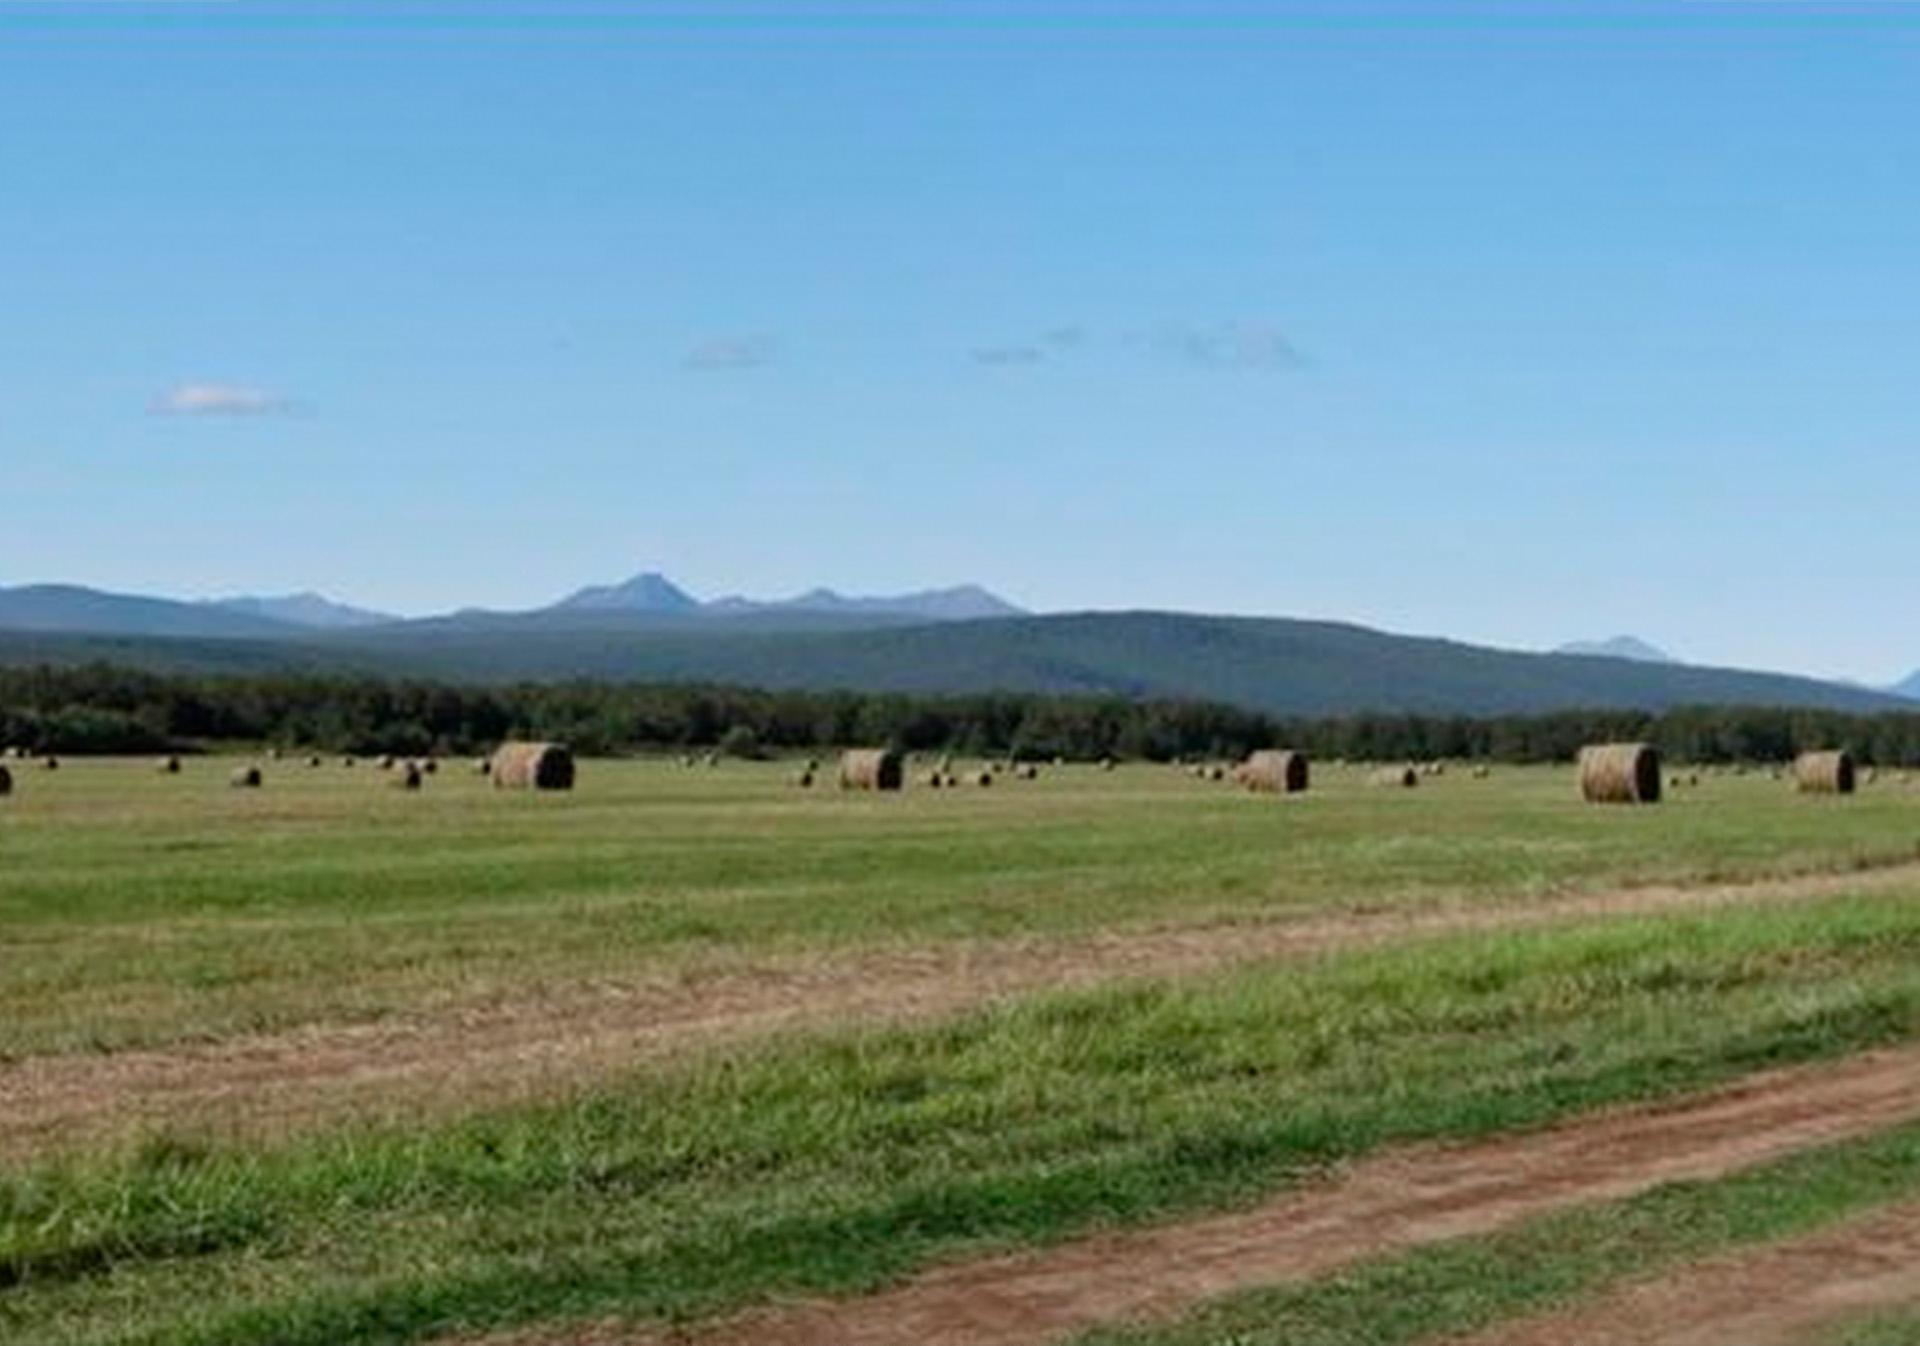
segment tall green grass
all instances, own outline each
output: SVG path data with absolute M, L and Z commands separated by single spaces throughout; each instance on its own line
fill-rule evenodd
M 1417 1138 L 1474 1136 L 1543 1122 L 1607 1103 L 1669 1095 L 1756 1069 L 1909 1038 L 1920 1028 L 1920 904 L 1884 897 L 1408 945 L 1208 979 L 1050 996 L 932 1027 L 803 1038 L 717 1055 L 551 1105 L 510 1109 L 416 1130 L 357 1130 L 269 1149 L 162 1139 L 137 1152 L 28 1168 L 0 1179 L 0 1324 L 10 1341 L 332 1344 L 413 1341 L 449 1325 L 476 1327 L 611 1312 L 662 1321 L 718 1314 L 774 1292 L 859 1291 L 954 1252 L 1036 1242 L 1253 1199 L 1322 1164 Z
M 183 777 L 157 777 L 146 763 L 79 761 L 27 779 L 0 810 L 0 1056 L 166 1045 L 313 1023 L 355 1022 L 609 982 L 624 984 L 762 958 L 945 941 L 1072 937 L 1121 929 L 1526 899 L 1545 890 L 1724 879 L 1915 859 L 1920 838 L 1920 796 L 1882 785 L 1849 802 L 1803 800 L 1765 778 L 1717 779 L 1654 810 L 1583 808 L 1566 770 L 1503 770 L 1486 782 L 1452 775 L 1407 793 L 1366 790 L 1360 773 L 1322 769 L 1312 794 L 1285 800 L 1252 798 L 1157 767 L 1049 772 L 1037 783 L 876 799 L 790 789 L 779 767 L 730 763 L 716 772 L 685 772 L 656 763 L 587 763 L 572 797 L 504 795 L 451 768 L 415 797 L 383 788 L 374 769 L 273 765 L 264 791 L 232 792 L 218 763 L 191 761 Z

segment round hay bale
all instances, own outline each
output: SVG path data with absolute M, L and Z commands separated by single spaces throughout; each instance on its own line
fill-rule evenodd
M 1236 769 L 1235 776 L 1244 789 L 1257 793 L 1291 794 L 1307 791 L 1309 784 L 1309 765 L 1305 754 L 1290 750 L 1261 750 L 1253 753 Z
M 1053 765 L 1057 768 L 1064 768 L 1067 764 L 1067 759 L 1061 755 L 1056 755 L 1053 760 Z
M 307 765 L 310 769 L 317 769 L 323 766 L 323 760 L 318 754 L 308 756 Z
M 342 758 L 341 764 L 344 770 L 352 768 L 356 765 L 356 758 L 351 755 L 347 755 Z
M 1855 789 L 1857 776 L 1854 758 L 1846 750 L 1805 752 L 1799 755 L 1792 766 L 1796 788 L 1802 793 L 1851 794 Z
M 419 761 L 419 767 L 424 774 L 431 775 L 436 774 L 438 770 L 438 764 L 436 759 L 430 756 Z
M 815 772 L 810 769 L 803 769 L 794 778 L 793 784 L 798 788 L 805 789 L 811 789 L 815 783 Z
M 928 773 L 924 778 L 924 784 L 930 789 L 941 789 L 945 783 L 945 774 L 941 771 L 936 769 Z
M 389 781 L 392 787 L 408 791 L 417 791 L 423 786 L 424 774 L 419 763 L 409 761 L 399 765 Z
M 1226 777 L 1226 769 L 1221 765 L 1215 764 L 1205 768 L 1205 778 L 1212 782 L 1222 782 Z
M 1472 773 L 1473 779 L 1487 779 L 1491 776 L 1491 771 L 1490 767 L 1484 764 L 1474 766 Z
M 1369 784 L 1376 787 L 1409 789 L 1418 787 L 1421 774 L 1410 764 L 1400 766 L 1379 768 L 1370 773 L 1368 778 Z
M 475 760 L 472 765 L 474 773 L 483 777 L 491 774 L 492 768 L 491 759 L 483 757 Z
M 1015 778 L 1025 781 L 1037 781 L 1040 774 L 1038 766 L 1032 763 L 1026 763 L 1017 769 Z
M 6 767 L 0 764 L 0 796 L 5 796 L 11 794 L 13 787 L 13 777 L 11 771 Z
M 904 786 L 904 760 L 900 752 L 890 748 L 850 749 L 842 753 L 838 770 L 838 783 L 841 790 L 898 791 Z
M 181 770 L 181 763 L 179 757 L 172 755 L 162 757 L 155 762 L 155 770 L 161 774 L 178 774 Z
M 1115 770 L 1117 766 L 1116 760 L 1110 756 L 1101 758 L 1098 767 L 1103 772 L 1111 772 Z
M 267 755 L 270 761 L 280 761 L 283 755 L 281 747 L 275 746 L 268 749 Z
M 563 743 L 514 741 L 502 744 L 492 756 L 490 775 L 495 788 L 552 791 L 572 790 L 575 779 L 575 761 L 570 748 Z
M 992 771 L 983 770 L 979 772 L 976 778 L 976 784 L 978 787 L 985 788 L 991 787 L 994 783 L 995 777 Z
M 1588 803 L 1657 803 L 1661 798 L 1661 765 L 1658 751 L 1646 743 L 1608 743 L 1589 745 L 1580 750 L 1577 763 L 1582 796 Z
M 384 771 L 393 769 L 397 762 L 396 757 L 390 754 L 383 754 L 376 759 L 376 764 L 378 768 Z
M 50 753 L 41 760 L 42 768 L 49 771 L 55 771 L 59 769 L 61 764 L 60 759 L 55 755 Z
M 230 787 L 247 789 L 260 788 L 263 783 L 263 773 L 257 765 L 247 765 L 234 768 L 229 777 Z

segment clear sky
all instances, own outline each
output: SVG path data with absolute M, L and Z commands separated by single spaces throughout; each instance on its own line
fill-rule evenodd
M 0 2 L 0 584 L 54 579 L 185 596 L 308 588 L 397 611 L 540 604 L 580 584 L 658 567 L 699 594 L 894 590 L 974 579 L 1036 609 L 1143 606 L 1334 618 L 1525 648 L 1630 630 L 1692 659 L 1888 681 L 1920 664 L 1920 631 L 1910 625 L 1920 452 L 1920 6 L 1901 4 L 654 4 Z

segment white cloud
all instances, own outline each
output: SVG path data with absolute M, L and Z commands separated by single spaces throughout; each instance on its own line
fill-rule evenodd
M 970 353 L 972 359 L 979 364 L 993 366 L 1014 366 L 1038 363 L 1045 358 L 1045 352 L 1033 345 L 1017 344 L 974 348 Z
M 761 367 L 773 363 L 778 355 L 778 340 L 765 332 L 714 336 L 698 342 L 683 355 L 682 364 L 685 368 L 703 370 L 737 370 Z
M 282 414 L 291 410 L 291 402 L 283 395 L 251 387 L 221 383 L 200 382 L 178 384 L 161 393 L 150 406 L 155 414 L 185 416 L 258 416 Z
M 1303 355 L 1275 325 L 1259 322 L 1230 322 L 1201 325 L 1179 322 L 1163 323 L 1153 334 L 1154 345 L 1164 353 L 1198 364 L 1212 367 L 1285 370 L 1301 368 L 1307 363 Z

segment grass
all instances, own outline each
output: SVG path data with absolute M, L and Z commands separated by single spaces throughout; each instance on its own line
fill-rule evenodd
M 580 791 L 564 798 L 500 795 L 454 765 L 413 798 L 380 787 L 375 769 L 272 764 L 264 791 L 230 791 L 221 762 L 190 760 L 183 777 L 159 779 L 146 762 L 75 761 L 56 774 L 26 770 L 0 818 L 0 1058 L 204 1041 L 313 1023 L 366 1021 L 824 951 L 969 940 L 1064 937 L 1131 928 L 1293 918 L 1332 912 L 1520 901 L 1548 890 L 1729 879 L 1910 860 L 1920 851 L 1920 795 L 1886 784 L 1848 802 L 1802 800 L 1764 777 L 1718 778 L 1656 810 L 1593 810 L 1576 803 L 1567 770 L 1505 770 L 1487 782 L 1451 777 L 1406 794 L 1367 790 L 1361 772 L 1322 770 L 1314 793 L 1287 801 L 1246 797 L 1160 767 L 1050 772 L 1037 784 L 878 798 L 795 792 L 771 763 L 688 772 L 657 762 L 586 764 Z
M 1668 1185 L 1631 1199 L 1544 1217 L 1493 1235 L 1432 1245 L 1312 1283 L 1249 1292 L 1223 1299 L 1173 1325 L 1089 1332 L 1074 1346 L 1405 1346 L 1451 1339 L 1514 1318 L 1565 1307 L 1634 1279 L 1654 1276 L 1704 1257 L 1807 1233 L 1920 1191 L 1920 1124 L 1910 1124 L 1875 1136 L 1821 1148 L 1711 1182 Z M 1887 1318 L 1846 1333 L 1835 1346 L 1902 1346 L 1919 1340 L 1920 1318 Z
M 347 1130 L 276 1147 L 156 1140 L 139 1151 L 26 1166 L 0 1180 L 0 1331 L 19 1342 L 206 1345 L 404 1342 L 453 1326 L 475 1328 L 615 1312 L 655 1322 L 707 1317 L 775 1293 L 860 1291 L 959 1251 L 1024 1244 L 1251 1200 L 1329 1162 L 1415 1139 L 1487 1135 L 1618 1101 L 1666 1096 L 1778 1063 L 1840 1054 L 1920 1032 L 1920 910 L 1906 897 L 1877 897 L 1424 942 L 1184 983 L 1104 988 L 1050 996 L 917 1029 L 839 1033 L 732 1051 L 586 1091 L 563 1105 L 506 1108 L 424 1128 Z

